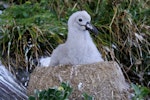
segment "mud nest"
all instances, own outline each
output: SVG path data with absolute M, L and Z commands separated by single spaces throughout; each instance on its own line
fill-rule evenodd
M 37 67 L 33 72 L 31 75 L 29 84 L 28 89 L 28 95 L 32 95 L 33 94 L 35 89 L 47 89 L 51 87 L 60 86 L 61 82 L 69 82 L 70 84 L 73 88 L 73 92 L 71 96 L 70 95 L 70 100 L 82 100 L 82 94 L 86 92 L 88 94 L 92 95 L 95 99 L 96 100 L 127 100 L 128 98 L 128 91 L 127 93 L 128 86 L 126 82 L 122 72 L 119 66 L 116 62 L 99 62 L 99 63 L 84 65 L 69 66 L 69 65 L 64 66 L 46 67 Z M 80 84 L 80 89 L 79 87 Z

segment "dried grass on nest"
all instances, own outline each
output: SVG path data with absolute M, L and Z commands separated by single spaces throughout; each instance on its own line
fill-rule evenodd
M 85 65 L 69 66 L 65 66 L 47 67 L 37 67 L 33 72 L 31 75 L 31 76 L 28 88 L 28 95 L 34 94 L 33 93 L 34 89 L 47 89 L 50 87 L 59 86 L 62 81 L 69 81 L 74 90 L 70 98 L 72 99 L 74 98 L 78 100 L 79 100 L 83 97 L 80 95 L 85 92 L 93 96 L 97 100 L 113 100 L 111 99 L 118 100 L 127 100 L 127 89 L 128 87 L 125 81 L 125 79 L 120 68 L 116 62 L 102 62 L 98 63 Z M 82 85 L 80 89 L 78 89 L 78 86 L 81 82 L 82 84 Z

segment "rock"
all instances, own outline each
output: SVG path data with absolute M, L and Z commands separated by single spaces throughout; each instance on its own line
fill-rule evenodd
M 1 60 L 0 63 L 0 100 L 28 100 L 28 97 L 26 93 L 26 89 L 13 75 L 6 69 L 4 65 L 1 64 Z

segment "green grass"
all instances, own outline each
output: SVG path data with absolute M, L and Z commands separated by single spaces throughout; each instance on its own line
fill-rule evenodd
M 78 10 L 86 10 L 90 14 L 92 18 L 92 22 L 99 30 L 99 35 L 95 36 L 92 36 L 98 48 L 102 53 L 103 57 L 108 60 L 115 60 L 121 65 L 125 75 L 129 82 L 137 83 L 139 85 L 148 87 L 150 80 L 150 75 L 148 74 L 150 71 L 150 20 L 150 1 L 148 0 L 94 0 L 84 0 L 80 1 L 78 0 L 74 1 L 72 0 L 68 1 L 54 0 L 34 0 L 28 1 L 20 0 L 16 0 L 16 2 L 10 2 L 11 6 L 5 10 L 0 16 L 0 55 L 2 60 L 5 65 L 10 65 L 14 67 L 31 67 L 32 60 L 37 58 L 42 55 L 46 55 L 50 54 L 55 47 L 66 40 L 67 32 L 67 21 L 69 16 L 74 12 Z M 28 45 L 32 43 L 32 47 Z M 20 4 L 16 5 L 15 3 Z M 27 43 L 30 41 L 31 43 Z

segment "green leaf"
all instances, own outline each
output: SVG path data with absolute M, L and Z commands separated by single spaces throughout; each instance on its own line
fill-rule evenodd
M 86 93 L 83 93 L 84 100 L 94 100 L 94 98 Z
M 31 96 L 30 95 L 29 100 L 35 100 L 37 99 L 33 96 Z
M 140 90 L 139 86 L 136 85 L 132 83 L 131 86 L 134 90 L 136 95 L 140 95 L 141 94 L 141 90 Z

